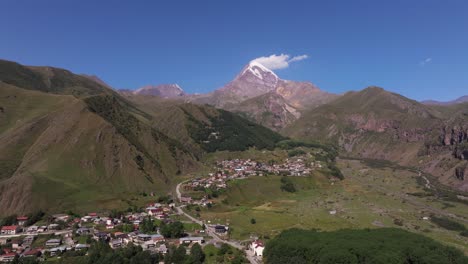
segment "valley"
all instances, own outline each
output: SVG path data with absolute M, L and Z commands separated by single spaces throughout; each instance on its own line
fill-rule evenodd
M 249 240 L 256 236 L 267 240 L 286 229 L 292 228 L 315 229 L 323 231 L 330 231 L 342 229 L 353 229 L 395 227 L 421 234 L 460 249 L 467 254 L 468 238 L 459 234 L 459 231 L 447 230 L 431 221 L 432 217 L 447 218 L 467 226 L 468 222 L 468 205 L 465 203 L 450 201 L 435 196 L 425 186 L 425 180 L 416 172 L 403 168 L 388 167 L 384 165 L 370 166 L 363 161 L 354 159 L 339 159 L 338 164 L 345 177 L 342 181 L 333 180 L 318 172 L 306 177 L 289 177 L 298 191 L 292 193 L 281 190 L 281 176 L 270 175 L 264 176 L 254 176 L 229 182 L 226 190 L 221 192 L 218 198 L 213 198 L 214 204 L 210 207 L 194 205 L 189 205 L 186 211 L 193 215 L 197 215 L 206 223 L 228 225 L 231 229 L 229 238 L 239 241 Z
M 74 74 L 66 70 L 49 67 L 31 67 L 0 60 L 0 218 L 17 227 L 20 220 L 41 213 L 39 224 L 55 224 L 57 215 L 68 216 L 63 231 L 38 234 L 42 244 L 45 235 L 62 238 L 84 226 L 90 227 L 97 243 L 119 244 L 129 250 L 129 241 L 136 243 L 153 256 L 169 258 L 187 240 L 189 249 L 198 243 L 209 252 L 229 244 L 230 255 L 219 258 L 260 263 L 263 248 L 291 228 L 318 231 L 322 233 L 346 230 L 406 230 L 420 238 L 429 238 L 468 254 L 467 153 L 466 103 L 443 105 L 426 105 L 377 87 L 370 87 L 341 95 L 329 94 L 310 83 L 282 80 L 272 71 L 257 63 L 249 62 L 231 82 L 209 94 L 187 95 L 178 84 L 150 85 L 137 90 L 115 90 L 96 76 Z M 184 225 L 176 238 L 165 232 L 165 242 L 156 241 L 157 251 L 136 238 L 125 240 L 125 236 L 137 236 L 143 232 L 160 237 L 167 225 Z M 28 224 L 16 237 L 27 236 Z M 90 213 L 96 223 L 89 225 L 86 220 Z M 109 228 L 101 225 L 109 218 L 113 221 Z M 96 245 L 88 239 L 86 245 Z M 163 250 L 171 246 L 170 254 Z

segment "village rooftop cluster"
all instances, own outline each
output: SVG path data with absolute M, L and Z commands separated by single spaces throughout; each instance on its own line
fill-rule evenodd
M 287 158 L 282 164 L 271 164 L 258 162 L 250 159 L 238 159 L 218 161 L 215 167 L 216 173 L 209 173 L 208 177 L 198 178 L 188 181 L 183 187 L 185 191 L 201 191 L 205 189 L 213 189 L 218 190 L 227 188 L 227 183 L 229 180 L 242 179 L 253 176 L 275 175 L 292 176 L 309 176 L 313 170 L 322 168 L 323 166 L 322 162 L 316 161 L 306 162 L 310 158 L 302 154 L 301 156 Z M 211 203 L 207 196 L 199 200 L 194 200 L 192 197 L 184 196 L 181 199 L 182 202 L 187 203 L 197 204 L 205 206 Z
M 0 246 L 4 253 L 0 257 L 0 262 L 11 262 L 16 258 L 38 258 L 39 260 L 56 256 L 68 251 L 87 251 L 93 241 L 100 241 L 108 244 L 113 250 L 125 247 L 131 243 L 155 254 L 166 255 L 171 245 L 178 245 L 183 244 L 189 248 L 196 243 L 203 245 L 209 237 L 205 232 L 205 228 L 208 228 L 218 235 L 227 235 L 228 227 L 220 225 L 203 226 L 191 232 L 183 231 L 183 236 L 176 238 L 163 236 L 158 228 L 152 232 L 146 233 L 142 231 L 143 222 L 148 220 L 168 224 L 175 223 L 172 217 L 178 215 L 174 203 L 165 204 L 157 203 L 148 204 L 144 212 L 128 213 L 119 217 L 111 217 L 105 214 L 91 213 L 81 217 L 76 217 L 66 214 L 57 214 L 50 216 L 48 225 L 34 225 L 27 226 L 28 217 L 24 216 L 17 217 L 15 225 L 0 227 Z M 257 245 L 249 247 L 255 255 L 261 256 L 264 248 L 262 243 Z M 43 237 L 48 238 L 39 244 L 34 242 Z
M 141 246 L 145 250 L 149 250 L 156 253 L 166 254 L 170 244 L 184 244 L 188 246 L 194 243 L 203 244 L 204 236 L 188 234 L 178 239 L 166 238 L 157 231 L 146 234 L 140 231 L 140 226 L 146 219 L 169 223 L 173 222 L 169 216 L 175 215 L 174 204 L 166 204 L 155 203 L 148 205 L 144 212 L 134 213 L 129 213 L 120 217 L 110 217 L 106 215 L 95 213 L 90 213 L 80 218 L 71 216 L 67 214 L 60 214 L 52 215 L 51 222 L 46 225 L 35 225 L 25 226 L 28 217 L 23 216 L 17 217 L 15 225 L 0 227 L 0 244 L 4 252 L 0 257 L 0 262 L 11 262 L 17 257 L 36 257 L 40 258 L 58 255 L 64 252 L 73 250 L 78 251 L 87 250 L 93 240 L 107 242 L 112 249 L 124 247 L 130 243 Z M 33 246 L 33 242 L 40 237 L 51 237 L 40 245 Z M 129 230 L 121 230 L 124 225 L 131 228 Z M 195 232 L 204 233 L 201 229 Z M 79 239 L 84 237 L 87 239 Z

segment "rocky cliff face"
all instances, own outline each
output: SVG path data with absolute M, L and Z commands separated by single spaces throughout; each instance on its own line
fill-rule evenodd
M 468 176 L 468 166 L 465 164 L 464 166 L 460 166 L 455 169 L 455 176 L 458 180 L 463 181 L 464 181 L 466 176 Z
M 468 160 L 468 124 L 456 124 L 458 125 L 444 127 L 443 130 L 441 137 L 440 135 L 441 143 L 445 146 L 450 146 L 453 151 L 453 155 L 457 158 L 463 160 Z
M 241 103 L 227 108 L 229 110 L 240 114 L 257 123 L 273 129 L 277 131 L 293 122 L 300 117 L 300 112 L 296 110 L 293 106 L 289 105 L 287 101 L 281 96 L 275 92 L 272 92 L 247 100 Z

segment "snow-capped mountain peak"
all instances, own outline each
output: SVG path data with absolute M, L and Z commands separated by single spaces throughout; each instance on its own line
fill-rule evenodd
M 262 80 L 265 78 L 269 77 L 270 78 L 274 77 L 274 79 L 279 79 L 279 78 L 274 72 L 263 65 L 255 61 L 251 61 L 248 65 L 245 66 L 241 73 L 238 77 L 240 77 L 248 73 L 252 74 L 258 78 Z

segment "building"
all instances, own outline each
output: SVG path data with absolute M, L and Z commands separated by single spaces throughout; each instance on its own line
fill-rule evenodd
M 168 250 L 166 245 L 164 244 L 160 245 L 157 249 L 157 253 L 158 252 L 161 254 L 166 254 Z
M 142 244 L 141 243 L 141 247 L 145 250 L 151 250 L 155 249 L 156 245 L 156 243 L 154 241 L 150 240 L 151 241 L 147 241 Z
M 15 225 L 16 226 L 3 226 L 0 231 L 0 234 L 3 235 L 14 235 L 20 232 L 20 227 Z
M 96 232 L 95 234 L 94 232 L 93 239 L 95 239 L 97 241 L 101 240 L 103 241 L 108 239 L 108 233 L 104 232 Z
M 181 197 L 180 199 L 182 203 L 192 203 L 192 198 L 190 197 Z
M 15 258 L 17 254 L 15 253 L 5 253 L 7 254 L 0 255 L 0 262 L 12 262 Z
M 66 247 L 64 246 L 60 247 L 52 248 L 49 250 L 48 250 L 50 254 L 50 256 L 54 256 L 58 254 L 66 251 Z
M 39 227 L 37 226 L 33 226 L 35 225 L 28 227 L 27 230 L 28 233 L 34 233 L 38 232 Z
M 21 226 L 24 226 L 26 223 L 28 219 L 28 217 L 26 216 L 19 216 L 15 219 L 17 220 L 17 224 Z
M 59 226 L 58 224 L 51 224 L 47 226 L 47 229 L 50 230 L 56 230 L 60 227 Z
M 156 243 L 164 242 L 165 240 L 164 236 L 157 234 L 153 234 L 155 235 L 151 235 L 151 240 Z
M 149 241 L 151 240 L 151 236 L 146 234 L 140 234 L 137 236 L 137 240 L 140 242 L 144 242 Z
M 250 248 L 255 256 L 261 257 L 263 256 L 263 252 L 265 248 L 264 243 L 260 240 L 255 240 L 250 244 Z
M 203 237 L 183 237 L 185 238 L 180 238 L 179 241 L 180 244 L 186 244 L 197 243 L 201 245 L 204 241 Z
M 66 214 L 56 214 L 52 215 L 52 216 L 54 220 L 54 221 L 58 222 L 59 221 L 67 222 L 69 220 L 70 216 Z
M 32 249 L 24 252 L 22 255 L 24 257 L 40 257 L 42 254 L 41 250 L 37 248 L 36 249 Z
M 229 228 L 226 226 L 220 225 L 216 225 L 214 228 L 216 233 L 223 234 L 225 234 L 228 230 Z
M 113 239 L 109 242 L 109 246 L 113 249 L 121 248 L 122 246 L 122 240 L 120 239 Z
M 80 227 L 82 228 L 78 228 L 76 231 L 76 234 L 83 235 L 87 235 L 91 233 L 91 230 L 89 228 L 85 227 Z
M 47 231 L 48 229 L 48 227 L 46 226 L 40 226 L 37 231 L 38 233 L 42 233 Z
M 91 246 L 90 245 L 86 244 L 76 244 L 75 246 L 75 250 L 82 250 L 87 249 Z
M 12 249 L 18 249 L 22 247 L 23 245 L 23 241 L 19 239 L 14 239 L 16 240 L 12 240 L 11 245 Z
M 12 240 L 10 238 L 2 237 L 4 238 L 0 238 L 0 245 L 4 245 L 10 242 Z
M 47 240 L 45 244 L 48 247 L 56 247 L 60 245 L 62 241 L 60 240 L 62 239 L 49 239 L 51 240 Z

